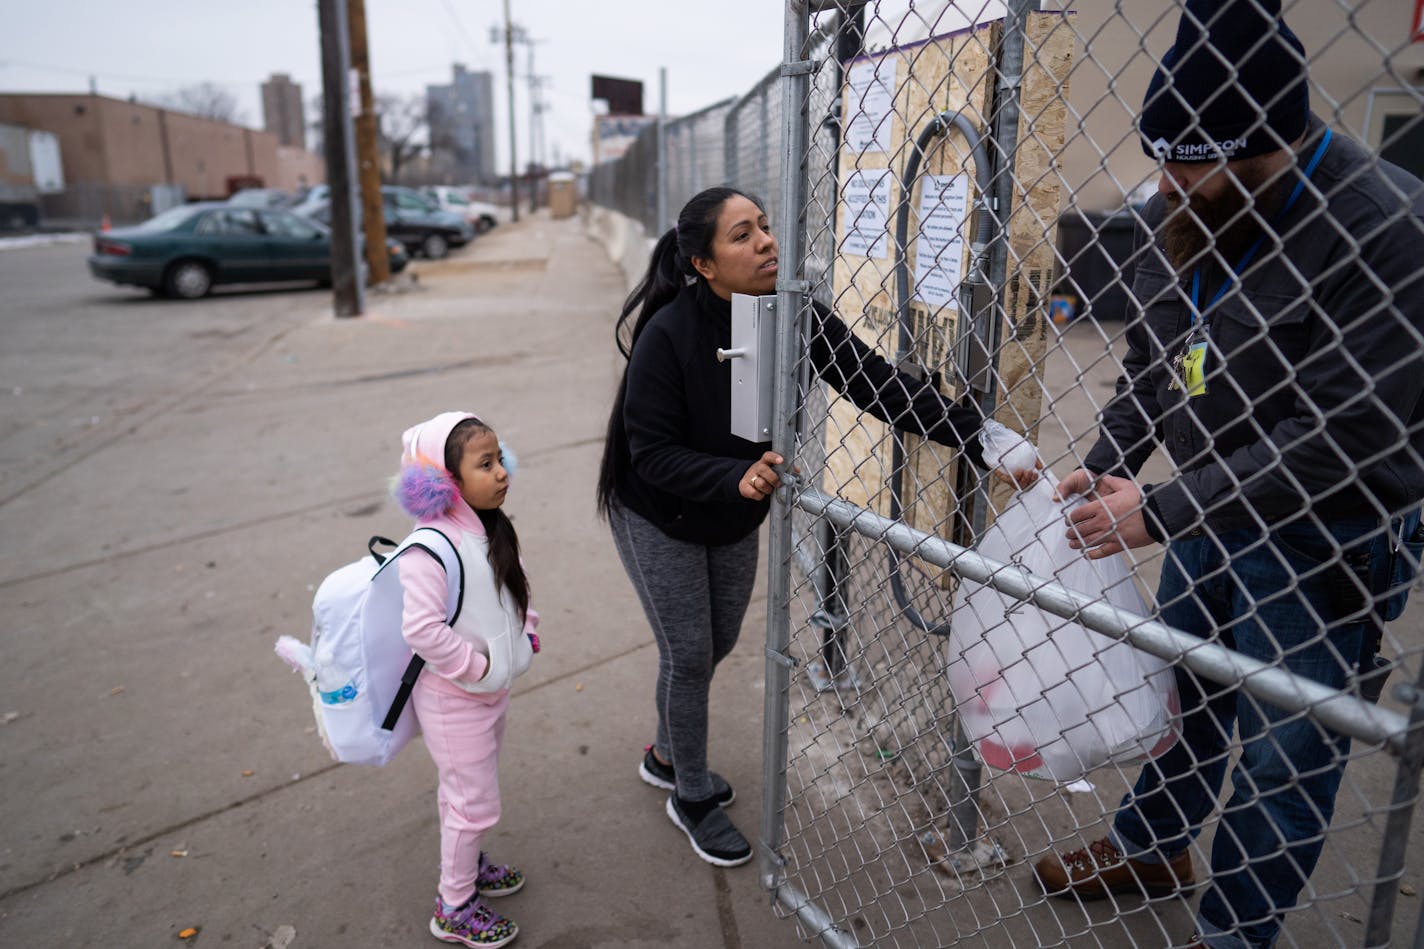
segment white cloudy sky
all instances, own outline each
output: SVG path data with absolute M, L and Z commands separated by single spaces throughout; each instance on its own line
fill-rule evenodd
M 286 72 L 303 85 L 307 100 L 321 90 L 316 5 L 312 0 L 122 0 L 41 0 L 0 4 L 0 91 L 86 92 L 92 74 L 102 95 L 151 97 L 202 81 L 216 82 L 236 95 L 250 125 L 262 124 L 258 84 L 272 72 Z M 744 92 L 781 60 L 783 18 L 780 0 L 721 0 L 712 6 L 672 0 L 511 0 L 513 19 L 535 39 L 535 71 L 547 77 L 545 132 L 548 145 L 565 157 L 587 158 L 591 115 L 588 93 L 590 73 L 599 73 L 643 80 L 647 111 L 657 112 L 659 66 L 667 67 L 670 114 L 689 112 Z M 448 82 L 452 61 L 495 71 L 500 169 L 508 168 L 503 47 L 490 42 L 490 28 L 502 22 L 502 0 L 366 0 L 373 77 L 377 91 L 419 93 L 427 84 Z M 521 164 L 527 147 L 527 84 L 515 82 Z M 516 47 L 518 73 L 525 74 L 527 50 Z

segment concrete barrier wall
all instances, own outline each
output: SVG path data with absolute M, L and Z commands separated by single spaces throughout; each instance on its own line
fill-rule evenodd
M 629 293 L 646 272 L 650 253 L 657 239 L 648 236 L 640 222 L 611 209 L 588 203 L 584 217 L 587 233 L 603 246 L 610 258 L 620 269 L 623 275 L 626 289 Z

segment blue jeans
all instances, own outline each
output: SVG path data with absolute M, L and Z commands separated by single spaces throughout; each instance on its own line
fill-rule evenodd
M 1198 929 L 1210 947 L 1270 947 L 1278 938 L 1282 913 L 1294 905 L 1318 860 L 1349 751 L 1349 740 L 1296 713 L 1289 713 L 1254 698 L 1239 688 L 1215 684 L 1177 667 L 1183 714 L 1178 745 L 1145 767 L 1114 819 L 1113 839 L 1128 858 L 1162 863 L 1186 851 L 1215 807 L 1231 753 L 1233 727 L 1240 732 L 1240 760 L 1232 770 L 1233 793 L 1222 810 L 1211 853 L 1211 873 L 1197 913 Z M 1309 523 L 1275 528 L 1267 539 L 1253 529 L 1170 543 L 1157 598 L 1162 622 L 1334 688 L 1343 688 L 1356 666 L 1368 626 L 1363 620 L 1340 622 L 1338 567 L 1329 567 L 1341 546 L 1368 550 L 1372 559 L 1388 555 L 1387 538 L 1365 536 L 1380 526 L 1374 519 L 1357 518 L 1330 523 L 1327 534 Z

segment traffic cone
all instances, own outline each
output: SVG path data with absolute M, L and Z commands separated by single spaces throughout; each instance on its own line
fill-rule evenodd
M 100 228 L 101 232 L 109 232 L 111 229 L 111 223 L 110 216 L 105 212 L 101 217 Z

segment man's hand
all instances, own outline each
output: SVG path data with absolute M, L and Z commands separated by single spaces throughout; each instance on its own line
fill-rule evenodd
M 1090 498 L 1067 514 L 1069 547 L 1076 550 L 1086 548 L 1088 559 L 1100 559 L 1129 549 L 1150 545 L 1153 541 L 1147 530 L 1142 510 L 1143 500 L 1141 490 L 1129 479 L 1106 475 L 1096 477 L 1080 467 L 1061 481 L 1055 494 L 1059 500 L 1076 494 Z

